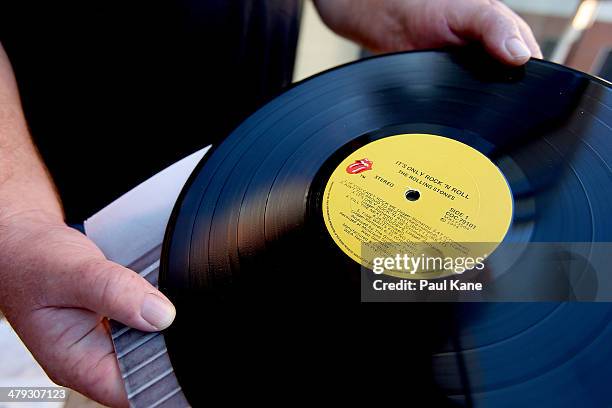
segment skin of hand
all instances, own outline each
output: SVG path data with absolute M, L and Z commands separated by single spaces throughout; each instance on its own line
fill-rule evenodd
M 72 388 L 106 405 L 120 407 L 129 406 L 113 349 L 106 316 L 138 329 L 146 331 L 158 331 L 170 325 L 175 315 L 175 309 L 168 299 L 138 274 L 106 259 L 100 250 L 86 236 L 64 224 L 62 209 L 49 176 L 31 140 L 21 107 L 13 74 L 8 58 L 0 45 L 0 308 L 17 333 L 52 380 L 58 384 Z
M 377 53 L 445 47 L 450 46 L 461 46 L 471 42 L 480 42 L 489 53 L 497 59 L 509 65 L 521 65 L 527 62 L 530 57 L 543 58 L 540 49 L 529 26 L 514 12 L 498 0 L 314 0 L 322 20 L 338 34 L 352 40 Z

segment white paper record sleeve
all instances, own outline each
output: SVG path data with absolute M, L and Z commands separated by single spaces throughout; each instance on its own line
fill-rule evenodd
M 161 246 L 167 222 L 180 191 L 195 167 L 211 147 L 207 146 L 170 166 L 125 194 L 85 221 L 85 231 L 88 237 L 96 243 L 110 260 L 126 266 L 142 276 L 157 287 Z M 111 321 L 111 335 L 131 407 L 178 407 L 183 408 L 189 405 L 176 379 L 167 352 L 164 337 L 160 332 L 147 333 L 130 328 L 117 322 Z

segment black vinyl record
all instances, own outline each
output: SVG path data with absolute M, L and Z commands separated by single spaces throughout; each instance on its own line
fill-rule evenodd
M 345 310 L 343 303 L 359 301 L 360 265 L 339 249 L 324 225 L 322 199 L 326 181 L 347 154 L 372 142 L 400 134 L 433 134 L 471 146 L 495 163 L 507 180 L 512 196 L 513 216 L 505 238 L 518 242 L 612 243 L 612 89 L 610 83 L 556 64 L 533 59 L 522 68 L 504 67 L 475 49 L 449 53 L 440 51 L 400 53 L 371 58 L 330 70 L 295 85 L 251 116 L 200 162 L 178 200 L 167 230 L 161 260 L 160 287 L 177 306 L 177 320 L 166 334 L 170 356 L 183 389 L 193 406 L 206 403 L 212 392 L 230 400 L 244 392 L 261 401 L 278 399 L 287 402 L 306 399 L 314 401 L 330 392 L 343 402 L 365 395 L 381 397 L 382 390 L 429 401 L 430 405 L 500 406 L 612 406 L 612 396 L 606 386 L 612 377 L 612 306 L 608 303 L 516 303 L 408 304 L 376 314 Z M 337 385 L 338 377 L 360 386 L 358 390 Z M 291 393 L 291 400 L 280 396 L 279 388 Z M 258 306 L 270 306 L 263 313 Z

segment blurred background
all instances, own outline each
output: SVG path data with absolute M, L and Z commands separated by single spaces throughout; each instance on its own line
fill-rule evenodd
M 544 54 L 544 58 L 612 81 L 612 0 L 502 0 L 528 22 L 532 28 Z M 307 1 L 304 5 L 303 17 L 294 78 L 297 81 L 328 68 L 357 59 L 362 55 L 362 50 L 352 43 L 339 37 L 324 26 L 311 2 Z

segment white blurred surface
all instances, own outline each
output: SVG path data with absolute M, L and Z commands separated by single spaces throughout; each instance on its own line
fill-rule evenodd
M 564 17 L 572 17 L 581 1 L 577 0 L 503 0 L 504 3 L 514 10 L 520 13 L 530 13 L 553 16 Z M 599 9 L 597 21 L 608 22 L 612 21 L 612 1 L 599 1 Z
M 312 1 L 305 1 L 302 16 L 299 41 L 297 51 L 294 75 L 294 81 L 298 81 L 315 74 L 338 65 L 355 60 L 359 57 L 360 48 L 355 44 L 337 35 L 327 28 L 320 18 L 314 6 Z
M 35 360 L 8 323 L 5 318 L 0 321 L 0 387 L 50 387 L 55 385 L 47 376 Z M 32 406 L 50 408 L 58 408 L 63 407 L 64 402 L 54 402 L 35 403 L 27 402 L 0 402 L 0 408 L 28 408 Z

